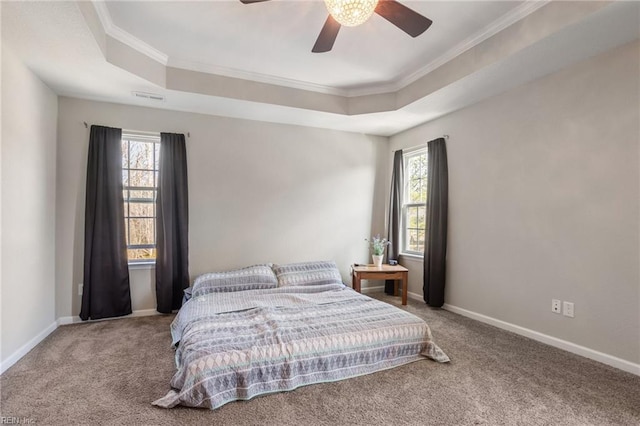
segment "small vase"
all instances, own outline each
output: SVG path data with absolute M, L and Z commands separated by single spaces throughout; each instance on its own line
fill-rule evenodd
M 374 266 L 379 267 L 383 266 L 382 265 L 383 257 L 385 256 L 381 255 L 372 255 L 373 261 Z

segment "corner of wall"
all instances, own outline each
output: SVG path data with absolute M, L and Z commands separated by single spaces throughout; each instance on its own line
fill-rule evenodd
M 0 193 L 2 197 L 0 217 L 2 232 L 2 242 L 0 251 L 1 275 L 0 289 L 1 295 L 1 360 L 3 368 L 22 352 L 30 350 L 30 345 L 49 334 L 55 321 L 55 286 L 52 279 L 55 273 L 55 192 L 56 162 L 55 158 L 58 103 L 57 95 L 26 67 L 15 53 L 2 43 L 1 99 L 4 106 L 2 113 L 2 140 L 0 160 Z M 20 208 L 16 208 L 15 200 L 20 200 Z

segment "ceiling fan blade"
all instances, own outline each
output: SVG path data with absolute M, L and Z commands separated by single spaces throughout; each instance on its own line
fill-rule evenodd
M 335 41 L 341 26 L 331 15 L 329 15 L 313 47 L 312 52 L 317 53 L 327 52 L 331 50 Z
M 428 29 L 432 23 L 432 21 L 424 16 L 401 4 L 394 0 L 381 0 L 376 7 L 375 12 L 393 24 L 397 27 L 411 36 L 416 37 Z
M 246 4 L 258 3 L 259 2 L 270 1 L 268 0 L 240 0 L 241 3 Z

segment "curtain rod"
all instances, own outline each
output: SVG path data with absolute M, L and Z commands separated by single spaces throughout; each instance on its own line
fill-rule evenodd
M 414 146 L 412 147 L 402 148 L 402 150 L 410 151 L 413 150 L 417 150 L 417 149 L 425 147 L 428 142 L 427 143 L 419 145 Z M 442 137 L 446 140 L 450 139 L 449 138 L 449 135 L 445 134 Z M 395 150 L 391 152 L 395 152 L 398 150 Z
M 83 121 L 84 127 L 87 128 L 88 128 L 88 125 L 86 121 Z M 191 138 L 190 137 L 190 132 L 187 132 L 187 137 Z

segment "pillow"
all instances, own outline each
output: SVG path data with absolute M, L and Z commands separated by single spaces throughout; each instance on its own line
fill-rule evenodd
M 208 273 L 199 276 L 194 282 L 192 288 L 192 297 L 196 297 L 211 293 L 276 288 L 278 284 L 277 279 L 270 265 L 264 264 L 262 265 L 255 265 L 240 269 L 228 271 Z
M 189 300 L 192 298 L 192 287 L 190 286 L 183 290 L 183 298 L 182 303 L 183 305 Z
M 311 262 L 296 263 L 284 265 L 274 265 L 273 270 L 276 275 L 279 287 L 290 286 L 320 285 L 323 284 L 343 284 L 341 276 L 334 261 L 317 261 Z

